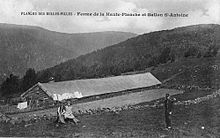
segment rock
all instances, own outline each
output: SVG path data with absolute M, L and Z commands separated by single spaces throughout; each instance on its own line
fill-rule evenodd
M 31 126 L 33 124 L 26 124 L 25 127 Z
M 20 119 L 16 120 L 16 124 L 17 122 L 18 124 L 22 122 L 22 121 L 23 120 Z
M 6 123 L 10 121 L 9 117 L 8 119 L 7 117 L 5 120 Z
M 80 135 L 80 133 L 75 133 L 71 135 L 74 137 L 79 137 Z
M 168 135 L 163 134 L 159 136 L 161 137 L 159 138 L 164 138 L 168 136 Z
M 10 120 L 10 123 L 14 125 L 15 125 L 15 120 Z

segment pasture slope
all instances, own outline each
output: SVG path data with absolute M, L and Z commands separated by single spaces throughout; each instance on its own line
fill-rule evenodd
M 164 111 L 163 106 L 142 106 L 142 108 L 131 108 L 127 110 L 123 110 L 118 113 L 108 112 L 101 112 L 97 114 L 91 114 L 93 115 L 86 114 L 78 115 L 77 117 L 81 122 L 79 125 L 69 124 L 62 125 L 57 127 L 54 122 L 56 118 L 48 118 L 23 122 L 13 125 L 9 123 L 0 123 L 0 136 L 14 136 L 57 137 L 114 137 L 134 137 L 171 138 L 181 137 L 188 138 L 210 138 L 208 137 L 216 138 L 220 137 L 220 102 L 219 91 L 217 96 L 211 99 L 188 105 L 184 104 L 179 104 L 174 106 L 174 112 L 172 118 L 173 129 L 169 131 L 164 129 Z

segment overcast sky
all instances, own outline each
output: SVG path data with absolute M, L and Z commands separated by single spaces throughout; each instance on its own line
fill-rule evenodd
M 47 29 L 60 32 L 74 33 L 85 32 L 115 31 L 120 31 L 131 32 L 140 34 L 158 30 L 173 28 L 180 26 L 183 26 L 197 24 L 204 24 L 211 23 L 220 24 L 220 0 L 0 0 L 0 22 L 3 23 L 17 24 L 28 25 L 40 26 Z M 189 14 L 189 17 L 185 18 L 152 17 L 95 17 L 67 16 L 27 16 L 21 15 L 21 12 L 28 12 L 30 11 L 37 11 L 72 12 L 112 12 L 143 13 L 184 13 Z

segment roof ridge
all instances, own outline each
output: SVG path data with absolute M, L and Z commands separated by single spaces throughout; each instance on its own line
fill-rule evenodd
M 39 84 L 37 83 L 35 84 L 23 93 L 22 92 L 21 96 L 22 98 L 24 94 L 25 95 L 27 93 L 33 88 L 37 85 Z
M 132 74 L 124 75 L 112 76 L 100 78 L 94 78 L 88 79 L 84 79 L 70 80 L 56 82 L 48 83 L 40 83 L 41 85 L 48 84 L 64 83 L 69 82 L 79 81 L 94 80 L 106 79 L 120 77 L 125 77 L 126 76 L 127 77 L 136 75 L 151 74 L 152 76 L 152 73 L 150 72 L 146 72 L 142 73 Z M 156 78 L 154 75 L 153 76 Z

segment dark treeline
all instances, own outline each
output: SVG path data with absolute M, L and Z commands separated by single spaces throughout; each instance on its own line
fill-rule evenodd
M 3 95 L 9 95 L 13 93 L 19 93 L 23 92 L 32 86 L 37 82 L 48 82 L 52 76 L 55 81 L 61 81 L 79 79 L 92 78 L 107 77 L 105 76 L 119 75 L 126 72 L 144 70 L 149 67 L 156 66 L 170 62 L 180 61 L 180 59 L 193 57 L 194 58 L 199 58 L 214 57 L 218 54 L 218 50 L 220 46 L 219 42 L 218 37 L 214 37 L 218 34 L 220 35 L 220 29 L 219 25 L 198 25 L 196 26 L 184 27 L 171 30 L 160 31 L 146 34 L 133 38 L 127 40 L 118 44 L 99 50 L 93 52 L 65 62 L 50 68 L 41 71 L 37 73 L 32 69 L 29 69 L 26 73 L 24 77 L 20 79 L 13 75 L 6 79 L 6 80 L 2 85 L 1 90 Z M 14 86 L 11 91 L 11 87 L 12 83 Z
M 34 69 L 31 68 L 27 70 L 26 73 L 22 79 L 18 78 L 20 77 L 13 74 L 9 74 L 11 75 L 2 83 L 1 88 L 1 96 L 7 98 L 16 97 L 20 95 L 20 94 L 28 89 L 32 86 L 37 82 L 37 75 Z

